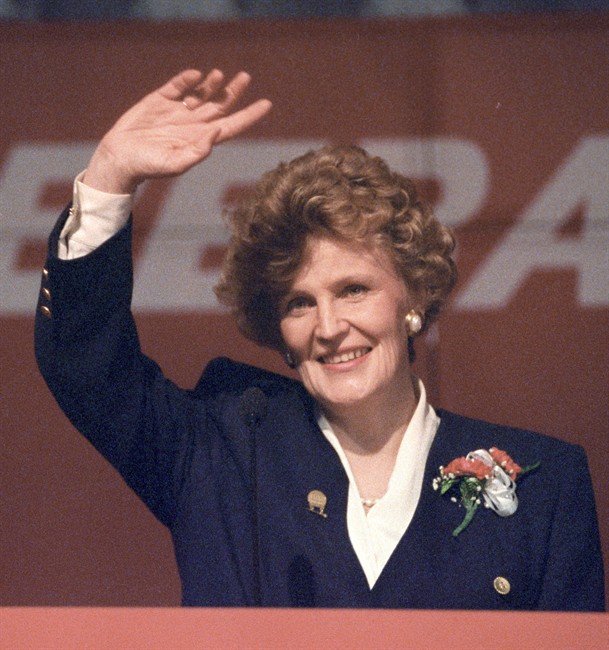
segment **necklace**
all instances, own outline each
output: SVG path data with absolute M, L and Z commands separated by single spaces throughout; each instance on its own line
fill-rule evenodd
M 372 498 L 368 499 L 362 498 L 360 500 L 363 506 L 367 508 L 371 508 L 379 502 L 381 497 L 376 497 L 378 498 Z

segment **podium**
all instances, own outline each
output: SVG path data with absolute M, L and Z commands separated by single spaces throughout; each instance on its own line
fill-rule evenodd
M 265 609 L 217 608 L 16 608 L 0 608 L 0 650 L 7 650 L 67 650 L 85 648 L 90 650 L 145 649 L 175 650 L 201 648 L 249 650 L 319 649 L 380 650 L 399 648 L 434 649 L 488 648 L 539 649 L 581 648 L 599 650 L 609 647 L 609 614 L 439 610 Z

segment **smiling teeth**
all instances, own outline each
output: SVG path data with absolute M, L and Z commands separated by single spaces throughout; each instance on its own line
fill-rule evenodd
M 321 359 L 324 364 L 333 364 L 344 363 L 353 360 L 362 356 L 368 352 L 370 348 L 364 348 L 357 350 L 353 351 L 335 355 L 330 357 L 322 357 Z

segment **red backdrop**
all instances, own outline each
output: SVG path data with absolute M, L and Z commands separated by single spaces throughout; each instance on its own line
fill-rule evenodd
M 0 25 L 0 123 L 4 132 L 0 143 L 1 449 L 1 605 L 167 605 L 180 603 L 179 586 L 169 536 L 66 420 L 38 375 L 32 353 L 32 321 L 45 238 L 59 209 L 69 199 L 72 177 L 85 165 L 92 145 L 127 106 L 183 67 L 246 69 L 255 77 L 251 96 L 267 96 L 274 101 L 274 113 L 244 139 L 225 146 L 205 165 L 178 181 L 150 184 L 138 197 L 135 306 L 144 347 L 181 386 L 193 385 L 207 359 L 222 353 L 283 372 L 282 360 L 244 341 L 210 296 L 225 238 L 218 214 L 241 194 L 261 171 L 318 143 L 334 141 L 360 142 L 418 180 L 442 217 L 456 228 L 461 279 L 451 304 L 440 323 L 419 346 L 418 370 L 427 382 L 433 403 L 468 415 L 538 430 L 586 447 L 597 496 L 605 554 L 609 554 L 607 467 L 609 459 L 607 402 L 609 187 L 609 17 L 564 16 L 476 17 L 413 21 L 340 21 L 77 25 Z

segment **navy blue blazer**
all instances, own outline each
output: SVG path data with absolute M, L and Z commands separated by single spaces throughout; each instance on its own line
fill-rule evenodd
M 132 285 L 130 225 L 87 257 L 62 262 L 54 255 L 65 212 L 52 233 L 37 315 L 36 350 L 39 367 L 57 401 L 73 423 L 109 461 L 172 533 L 183 590 L 183 604 L 201 606 L 245 606 L 588 610 L 603 610 L 603 571 L 594 499 L 584 450 L 546 436 L 469 419 L 439 409 L 441 423 L 429 455 L 420 500 L 411 524 L 371 590 L 349 540 L 346 522 L 348 481 L 340 460 L 317 426 L 313 401 L 299 382 L 223 358 L 211 361 L 194 391 L 183 390 L 164 377 L 158 366 L 142 354 L 130 309 Z M 481 507 L 469 527 L 456 539 L 450 534 L 463 518 L 463 510 L 431 489 L 439 467 L 472 450 L 499 446 L 524 466 L 539 460 L 542 466 L 518 482 L 519 509 L 507 519 Z M 241 396 L 254 385 L 267 397 L 267 411 L 253 432 L 244 421 Z M 318 489 L 328 497 L 323 516 L 308 509 L 308 493 Z M 500 593 L 494 586 L 498 576 L 509 581 L 509 593 Z M 252 461 L 252 437 L 256 439 Z

